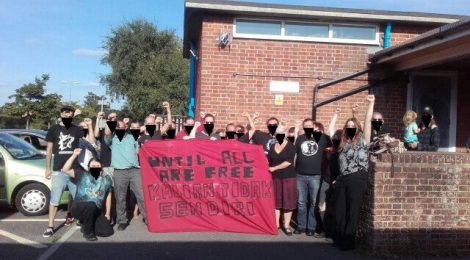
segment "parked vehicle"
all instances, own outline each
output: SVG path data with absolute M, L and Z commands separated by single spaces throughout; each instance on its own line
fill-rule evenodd
M 50 197 L 50 191 L 51 181 L 45 178 L 45 155 L 30 144 L 15 136 L 4 132 L 0 132 L 0 202 L 9 204 L 11 206 L 15 206 L 24 216 L 32 216 L 43 215 L 47 213 Z M 68 201 L 69 192 L 64 192 L 60 203 L 65 205 Z
M 16 136 L 31 144 L 32 145 L 43 153 L 45 154 L 47 146 L 46 138 L 47 132 L 47 131 L 42 130 L 26 129 L 0 129 L 0 132 L 3 132 L 11 134 Z

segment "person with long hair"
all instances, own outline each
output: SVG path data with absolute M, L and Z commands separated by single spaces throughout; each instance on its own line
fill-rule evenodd
M 355 118 L 348 118 L 344 126 L 341 138 L 341 142 L 338 149 L 340 172 L 335 184 L 336 206 L 336 229 L 335 244 L 340 246 L 341 249 L 348 250 L 355 248 L 355 235 L 364 196 L 367 189 L 369 165 L 369 147 L 371 132 L 371 120 L 374 108 L 375 99 L 374 95 L 368 95 L 366 99 L 369 102 L 363 129 L 360 122 Z

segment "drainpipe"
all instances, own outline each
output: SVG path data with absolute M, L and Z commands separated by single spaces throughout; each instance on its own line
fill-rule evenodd
M 383 48 L 387 48 L 390 47 L 391 35 L 392 26 L 392 22 L 387 22 L 385 29 L 384 36 Z
M 190 52 L 189 57 L 190 55 L 189 80 L 189 94 L 188 107 L 188 111 L 187 116 L 194 117 L 195 111 L 195 93 L 196 73 L 197 57 L 195 51 L 196 50 L 194 45 L 191 41 L 190 44 Z

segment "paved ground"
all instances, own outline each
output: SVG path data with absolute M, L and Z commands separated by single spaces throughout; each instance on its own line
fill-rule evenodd
M 296 259 L 374 259 L 363 256 L 357 252 L 343 252 L 333 247 L 323 239 L 317 239 L 303 235 L 295 235 L 291 237 L 280 234 L 276 236 L 266 235 L 253 235 L 229 233 L 149 233 L 141 220 L 134 220 L 125 231 L 118 231 L 112 236 L 108 238 L 100 238 L 95 242 L 88 242 L 84 240 L 80 231 L 75 225 L 66 227 L 62 226 L 52 238 L 43 238 L 42 233 L 47 225 L 47 216 L 37 217 L 24 217 L 19 213 L 5 207 L 0 207 L 0 259 L 82 259 L 86 258 L 107 259 L 199 259 L 208 260 L 212 259 L 221 260 L 238 259 L 242 260 L 257 259 Z M 65 215 L 65 211 L 59 210 L 57 226 L 63 223 Z

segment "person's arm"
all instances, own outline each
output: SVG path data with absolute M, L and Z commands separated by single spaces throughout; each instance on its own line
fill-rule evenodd
M 85 118 L 84 121 L 85 125 L 86 123 L 88 127 L 88 134 L 86 138 L 86 139 L 89 143 L 93 144 L 97 141 L 96 140 L 93 129 L 93 123 L 91 119 L 89 118 Z
M 100 136 L 100 128 L 99 128 L 101 120 L 104 118 L 104 112 L 99 112 L 97 115 L 95 126 L 94 133 L 95 138 L 99 138 Z
M 368 95 L 366 99 L 368 102 L 368 108 L 366 114 L 364 125 L 364 139 L 365 144 L 368 144 L 370 142 L 371 132 L 371 122 L 374 108 L 375 100 L 375 96 L 373 95 Z
M 335 131 L 337 119 L 340 112 L 341 111 L 339 107 L 335 109 L 335 111 L 331 120 L 329 124 L 328 131 L 328 135 L 331 137 L 333 137 Z
M 295 144 L 297 139 L 299 135 L 300 129 L 302 122 L 299 120 L 297 120 L 295 124 L 294 133 L 294 144 Z
M 354 118 L 356 118 L 358 107 L 359 109 L 359 105 L 357 104 L 353 104 L 351 108 L 352 116 Z
M 107 195 L 105 204 L 106 210 L 105 216 L 109 222 L 110 218 L 111 220 L 111 213 L 112 197 L 112 190 L 109 190 L 108 194 Z
M 272 172 L 274 172 L 278 170 L 284 169 L 290 166 L 291 164 L 291 162 L 286 161 L 282 162 L 282 163 L 275 166 L 269 167 L 269 171 Z
M 193 129 L 192 129 L 190 134 L 189 135 L 189 139 L 194 139 L 196 136 L 197 128 L 202 125 L 201 124 L 200 122 L 195 122 Z
M 166 110 L 167 114 L 167 123 L 171 123 L 172 121 L 172 117 L 171 110 L 169 102 L 165 101 L 162 104 L 163 108 Z
M 47 142 L 46 153 L 46 164 L 45 177 L 46 179 L 50 179 L 52 170 L 51 172 L 52 157 L 53 143 L 51 142 Z
M 245 117 L 246 117 L 247 120 L 250 127 L 250 131 L 249 129 L 248 134 L 249 139 L 252 139 L 254 133 L 256 129 L 255 126 L 253 118 L 252 118 L 248 112 L 245 112 L 241 115 Z M 256 113 L 255 114 L 256 116 Z
M 413 133 L 415 134 L 419 134 L 420 132 L 420 130 L 418 126 L 416 125 L 418 124 L 414 124 L 413 129 Z
M 74 149 L 73 153 L 69 158 L 64 165 L 62 169 L 62 172 L 66 173 L 68 175 L 73 178 L 75 177 L 74 171 L 72 168 L 73 163 L 80 153 L 82 149 L 78 148 L 77 148 L 75 149 Z

